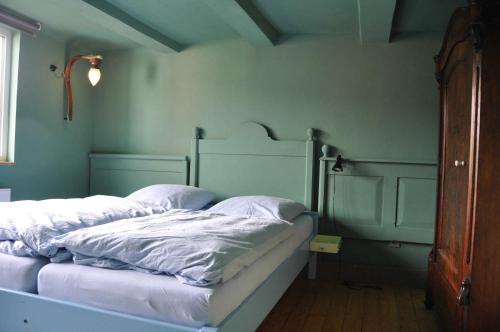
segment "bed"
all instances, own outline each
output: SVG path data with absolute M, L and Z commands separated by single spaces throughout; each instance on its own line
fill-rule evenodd
M 298 274 L 314 256 L 309 255 L 308 242 L 316 230 L 317 216 L 314 212 L 301 216 L 294 225 L 297 229 L 292 238 L 281 244 L 247 268 L 246 272 L 222 284 L 207 288 L 183 285 L 165 276 L 152 276 L 133 271 L 116 271 L 69 264 L 49 264 L 39 273 L 41 296 L 0 289 L 0 307 L 7 309 L 0 311 L 1 331 L 108 331 L 112 330 L 129 331 L 254 331 Z M 307 141 L 277 141 L 270 138 L 266 129 L 256 123 L 246 123 L 227 140 L 208 140 L 199 138 L 199 130 L 195 130 L 192 145 L 190 175 L 190 183 L 214 191 L 218 200 L 233 196 L 267 194 L 291 199 L 302 202 L 311 210 L 314 157 L 314 144 L 313 131 L 309 129 Z M 154 297 L 159 291 L 163 294 L 173 294 L 170 302 Z M 71 283 L 85 284 L 85 291 L 71 290 Z M 104 299 L 102 287 L 114 290 L 106 293 L 110 298 Z M 174 310 L 180 311 L 185 316 L 172 314 Z M 67 284 L 63 287 L 58 280 L 66 280 Z M 137 302 L 146 302 L 150 307 L 142 305 Z
M 101 308 L 148 318 L 200 328 L 206 325 L 217 326 L 275 270 L 279 264 L 291 255 L 313 233 L 313 218 L 309 215 L 302 215 L 295 219 L 292 228 L 294 228 L 293 236 L 282 242 L 276 247 L 227 282 L 207 287 L 197 287 L 181 283 L 174 277 L 162 275 L 154 275 L 128 270 L 113 270 L 73 264 L 48 264 L 39 273 L 39 295 L 71 302 L 90 305 Z
M 162 156 L 140 155 L 108 154 L 90 154 L 91 165 L 90 186 L 91 195 L 100 195 L 124 196 L 144 186 L 157 183 L 164 183 L 187 184 L 188 180 L 188 165 L 186 156 Z M 21 257 L 0 253 L 0 287 L 18 291 L 37 293 L 37 275 L 43 266 L 49 263 L 49 259 L 42 257 Z
M 49 260 L 45 258 L 25 257 L 21 257 L 0 253 L 0 288 L 5 288 L 13 290 L 35 293 L 37 292 L 37 280 L 40 269 L 45 265 L 49 263 Z

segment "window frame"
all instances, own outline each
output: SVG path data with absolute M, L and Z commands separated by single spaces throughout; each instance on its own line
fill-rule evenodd
M 9 139 L 10 117 L 10 93 L 12 81 L 11 80 L 13 45 L 13 31 L 3 25 L 0 25 L 0 49 L 0 108 L 0 163 L 8 162 L 9 154 Z

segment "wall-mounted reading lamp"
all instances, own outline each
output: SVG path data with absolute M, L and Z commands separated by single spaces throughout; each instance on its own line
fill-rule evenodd
M 334 164 L 332 168 L 332 171 L 337 172 L 343 172 L 343 162 L 344 160 L 341 155 L 338 155 Z
M 71 69 L 74 63 L 80 60 L 87 60 L 91 66 L 88 73 L 88 78 L 93 87 L 100 81 L 101 74 L 99 66 L 102 61 L 103 57 L 100 55 L 78 55 L 71 58 L 65 67 L 64 76 L 66 90 L 67 100 L 67 109 L 66 120 L 72 121 L 73 113 L 73 100 L 70 81 L 71 77 Z

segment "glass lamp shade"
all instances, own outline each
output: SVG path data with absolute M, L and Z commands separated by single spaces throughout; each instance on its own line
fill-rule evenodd
M 91 67 L 88 73 L 88 78 L 93 87 L 94 86 L 98 83 L 101 77 L 101 73 L 99 68 Z

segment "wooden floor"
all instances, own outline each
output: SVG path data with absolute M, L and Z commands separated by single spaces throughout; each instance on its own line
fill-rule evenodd
M 303 276 L 299 276 L 258 329 L 259 332 L 280 331 L 306 331 L 343 332 L 370 331 L 382 332 L 401 331 L 409 332 L 418 331 L 427 332 L 440 331 L 433 311 L 426 310 L 423 303 L 424 299 L 424 290 L 397 286 L 359 285 L 347 287 L 343 283 L 338 281 L 334 269 L 326 263 L 320 262 L 317 279 L 313 281 L 307 279 Z

